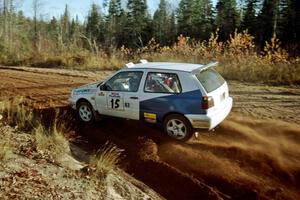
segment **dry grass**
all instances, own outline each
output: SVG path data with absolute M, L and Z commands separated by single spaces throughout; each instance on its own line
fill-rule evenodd
M 255 45 L 253 37 L 245 31 L 241 32 L 235 31 L 227 42 L 219 42 L 218 31 L 212 33 L 209 41 L 196 41 L 190 38 L 182 36 L 178 36 L 178 41 L 173 45 L 169 47 L 165 46 L 161 46 L 152 38 L 145 47 L 135 50 L 123 47 L 108 54 L 103 51 L 99 50 L 95 53 L 80 49 L 76 51 L 67 51 L 70 53 L 52 53 L 49 51 L 34 57 L 25 58 L 23 64 L 38 67 L 61 67 L 73 69 L 94 70 L 114 70 L 123 67 L 125 63 L 132 61 L 137 62 L 142 58 L 152 61 L 171 61 L 176 62 L 207 63 L 213 60 L 218 60 L 220 64 L 219 70 L 226 78 L 254 82 L 263 82 L 283 84 L 300 84 L 300 60 L 296 58 L 289 58 L 287 52 L 282 48 L 280 43 L 275 34 L 271 41 L 267 41 L 263 52 L 257 53 L 258 47 Z
M 151 61 L 167 61 L 197 63 L 207 63 L 213 60 L 218 60 L 221 66 L 219 70 L 226 78 L 254 82 L 262 82 L 284 84 L 300 84 L 300 62 L 299 58 L 290 58 L 285 50 L 281 48 L 281 44 L 276 35 L 269 41 L 267 41 L 263 51 L 258 53 L 258 48 L 254 42 L 254 38 L 246 31 L 241 32 L 235 31 L 231 36 L 229 40 L 224 42 L 219 42 L 219 35 L 218 30 L 212 34 L 208 41 L 197 41 L 187 37 L 179 36 L 177 42 L 170 46 L 161 46 L 152 38 L 147 45 L 139 49 L 130 49 L 123 46 L 119 49 L 115 49 L 108 52 L 97 47 L 97 51 L 90 51 L 75 45 L 59 50 L 51 45 L 44 51 L 40 53 L 25 53 L 16 57 L 6 57 L 7 62 L 1 61 L 5 64 L 12 64 L 7 61 L 14 59 L 15 65 L 22 65 L 38 67 L 80 69 L 87 70 L 115 70 L 123 67 L 124 64 L 132 61 L 137 62 L 142 58 Z M 52 43 L 46 42 L 48 45 Z
M 114 70 L 118 69 L 126 63 L 126 61 L 122 59 L 119 55 L 120 52 L 116 52 L 116 54 L 109 56 L 105 53 L 101 51 L 97 53 L 92 53 L 85 50 L 81 49 L 76 52 L 62 52 L 58 53 L 50 52 L 44 52 L 37 55 L 31 56 L 27 56 L 27 55 L 20 60 L 12 63 L 8 62 L 0 62 L 0 64 L 11 66 L 26 66 L 44 68 L 62 68 L 82 70 Z
M 47 130 L 41 125 L 38 126 L 38 127 L 34 129 L 33 134 L 34 134 L 37 148 L 37 150 L 44 154 L 50 155 L 50 156 L 56 160 L 67 154 L 70 154 L 69 142 L 63 134 L 63 133 L 54 128 L 51 130 Z
M 12 126 L 14 126 L 18 129 L 24 131 L 29 131 L 33 130 L 34 135 L 36 140 L 36 144 L 38 149 L 39 150 L 50 155 L 54 158 L 58 158 L 60 156 L 64 154 L 70 154 L 69 144 L 67 139 L 64 136 L 62 131 L 64 127 L 62 122 L 60 125 L 57 121 L 58 116 L 58 112 L 56 112 L 56 116 L 52 123 L 53 127 L 48 130 L 39 123 L 37 126 L 38 122 L 37 117 L 34 117 L 32 108 L 28 104 L 23 97 L 19 97 L 13 99 L 7 100 L 0 102 L 0 114 L 3 115 L 3 121 Z M 9 140 L 3 140 L 1 144 L 2 148 L 4 153 L 7 145 Z M 59 124 L 59 129 L 56 125 Z
M 3 137 L 5 138 L 1 137 L 0 142 L 0 161 L 2 162 L 7 160 L 10 156 L 11 155 L 13 154 L 12 148 L 9 141 L 9 137 L 8 139 L 7 136 L 5 136 Z
M 9 100 L 0 102 L 0 114 L 3 114 L 4 118 L 3 120 L 10 125 L 15 126 L 20 130 L 25 131 L 33 130 L 32 132 L 34 136 L 37 149 L 40 153 L 44 155 L 49 157 L 58 163 L 65 162 L 64 158 L 66 158 L 71 155 L 71 152 L 68 139 L 64 135 L 64 133 L 69 131 L 66 124 L 64 117 L 65 113 L 63 113 L 56 111 L 55 116 L 51 121 L 47 122 L 50 126 L 49 128 L 45 128 L 41 123 L 42 122 L 37 123 L 37 116 L 33 117 L 33 111 L 25 106 L 23 98 L 17 98 Z M 119 161 L 122 150 L 118 149 L 114 144 L 106 143 L 97 153 L 91 160 L 91 164 L 95 166 L 97 174 L 106 173 L 116 168 Z M 4 158 L 9 152 L 9 139 L 7 140 L 1 140 L 0 159 Z
M 8 100 L 4 100 L 0 102 L 0 114 L 4 117 L 6 122 L 10 125 L 13 126 L 17 126 L 18 129 L 27 131 L 32 129 L 34 125 L 34 121 L 33 112 L 28 102 L 27 103 L 23 97 L 17 97 Z
M 251 35 L 246 32 L 239 33 L 236 31 L 227 42 L 218 42 L 218 33 L 213 33 L 209 41 L 199 42 L 183 36 L 178 37 L 178 42 L 171 47 L 159 47 L 155 42 L 151 42 L 147 48 L 140 56 L 151 61 L 173 61 L 180 62 L 203 63 L 207 63 L 213 60 L 217 60 L 221 63 L 217 70 L 226 78 L 236 80 L 254 82 L 262 82 L 280 84 L 300 84 L 300 60 L 296 59 L 288 58 L 287 52 L 280 47 L 280 41 L 274 36 L 270 42 L 267 42 L 264 51 L 257 55 L 257 47 L 255 46 L 254 39 Z
M 117 167 L 119 162 L 121 158 L 121 155 L 123 151 L 115 146 L 115 145 L 108 142 L 100 149 L 99 149 L 97 153 L 92 157 L 90 162 L 96 169 L 96 173 L 99 174 L 105 174 L 112 170 L 113 170 Z

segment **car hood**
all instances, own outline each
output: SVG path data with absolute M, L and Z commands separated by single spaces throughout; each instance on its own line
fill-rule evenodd
M 95 82 L 93 83 L 87 84 L 79 87 L 74 90 L 83 89 L 94 89 L 98 87 L 96 86 L 100 83 L 99 82 Z
M 95 93 L 97 91 L 97 87 L 99 83 L 100 82 L 96 82 L 94 83 L 93 83 L 81 86 L 73 90 L 73 95 L 83 95 Z

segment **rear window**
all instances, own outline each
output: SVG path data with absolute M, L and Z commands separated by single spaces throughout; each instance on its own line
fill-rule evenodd
M 203 71 L 202 71 L 196 75 L 197 78 L 203 86 L 207 92 L 208 93 L 209 93 L 215 90 L 221 86 L 225 83 L 225 81 L 221 75 L 213 69 L 211 68 L 208 69 Z

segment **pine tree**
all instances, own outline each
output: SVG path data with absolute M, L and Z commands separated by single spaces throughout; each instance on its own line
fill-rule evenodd
M 69 41 L 70 37 L 70 15 L 69 11 L 68 6 L 66 3 L 64 13 L 61 19 L 61 31 L 62 41 L 65 42 Z
M 127 15 L 127 19 L 126 28 L 127 35 L 126 39 L 128 43 L 129 40 L 131 44 L 130 46 L 137 47 L 143 46 L 145 42 L 149 39 L 150 31 L 150 23 L 149 16 L 147 10 L 147 4 L 146 0 L 128 0 L 127 7 L 128 11 Z
M 33 41 L 34 45 L 34 49 L 37 51 L 39 51 L 39 35 L 38 18 L 38 10 L 40 6 L 40 1 L 38 0 L 33 0 L 33 12 L 34 14 L 33 19 L 33 23 L 34 29 L 33 27 L 34 33 Z
M 278 25 L 278 31 L 280 40 L 286 44 L 290 44 L 290 46 L 294 49 L 289 49 L 292 54 L 295 55 L 300 51 L 300 1 L 298 0 L 281 0 L 280 9 L 280 17 Z
M 58 33 L 59 29 L 59 27 L 57 19 L 53 16 L 49 24 L 48 25 L 47 31 L 50 36 L 51 39 L 56 40 L 57 40 Z
M 258 31 L 257 31 L 259 43 L 261 48 L 265 45 L 265 41 L 266 41 L 270 40 L 273 36 L 273 35 L 277 33 L 278 20 L 279 14 L 279 0 L 264 0 L 263 3 L 262 8 L 257 18 L 258 20 Z
M 240 20 L 244 19 L 245 13 L 244 6 L 245 8 L 246 2 L 249 0 L 237 0 L 237 5 L 238 3 L 237 8 L 237 9 L 239 13 L 239 18 Z
M 124 18 L 124 12 L 122 8 L 121 1 L 122 0 L 111 0 L 109 3 L 108 13 L 106 21 L 106 27 L 107 25 L 106 31 L 107 29 L 106 35 L 107 33 L 106 41 L 108 44 L 108 45 L 112 47 L 117 46 L 117 47 L 120 46 L 121 41 L 120 40 L 122 37 L 124 26 L 124 21 L 123 16 Z
M 247 29 L 250 34 L 255 35 L 257 27 L 257 23 L 256 18 L 257 18 L 256 14 L 257 6 L 257 0 L 246 0 L 246 7 L 244 9 L 244 18 L 243 18 L 241 26 L 243 30 L 245 30 Z
M 74 39 L 75 35 L 78 31 L 78 25 L 73 17 L 70 27 L 70 39 Z
M 94 42 L 103 42 L 104 40 L 104 33 L 103 20 L 99 10 L 99 7 L 95 4 L 94 3 L 91 5 L 91 9 L 87 18 L 86 29 L 86 33 L 89 39 Z
M 9 21 L 8 14 L 8 4 L 9 4 L 8 0 L 3 0 L 2 15 L 3 24 L 2 26 L 3 30 L 3 34 L 4 42 L 6 42 L 8 37 L 8 19 Z
M 171 14 L 169 22 L 170 25 L 169 26 L 168 35 L 167 33 L 168 37 L 168 44 L 174 44 L 175 40 L 176 42 L 178 30 L 177 29 L 176 22 L 176 18 L 174 10 Z
M 216 22 L 217 27 L 220 29 L 220 38 L 223 40 L 227 39 L 231 33 L 233 33 L 236 28 L 238 28 L 239 22 L 239 16 L 237 10 L 236 1 L 234 0 L 219 0 L 216 6 L 217 13 Z
M 179 34 L 183 34 L 185 36 L 190 36 L 190 33 L 193 27 L 192 21 L 193 9 L 193 1 L 191 0 L 181 0 L 177 11 L 178 27 L 178 32 Z
M 208 39 L 212 31 L 213 21 L 213 11 L 212 2 L 209 0 L 194 0 L 192 12 L 192 27 L 191 33 L 194 38 L 201 39 Z
M 167 45 L 168 31 L 170 27 L 169 21 L 169 17 L 167 11 L 167 4 L 165 0 L 160 0 L 160 3 L 158 8 L 154 14 L 153 20 L 154 30 L 154 36 L 159 43 L 163 45 Z

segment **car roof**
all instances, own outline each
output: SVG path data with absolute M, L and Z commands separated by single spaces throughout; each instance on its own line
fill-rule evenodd
M 149 62 L 147 63 L 143 63 L 135 64 L 131 63 L 130 67 L 127 68 L 132 69 L 146 69 L 163 70 L 171 70 L 188 72 L 192 72 L 204 66 L 204 65 L 197 64 L 181 63 L 163 62 Z

